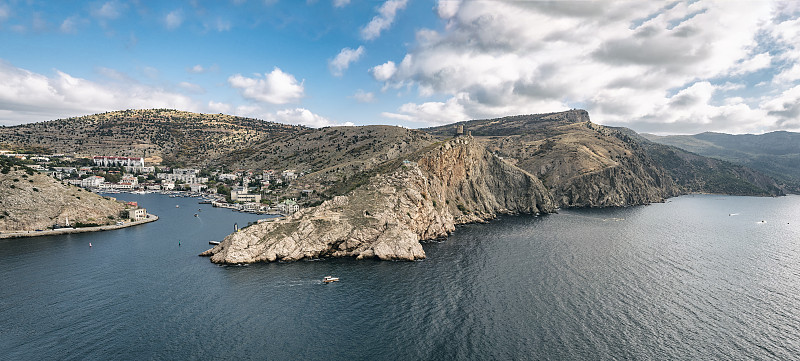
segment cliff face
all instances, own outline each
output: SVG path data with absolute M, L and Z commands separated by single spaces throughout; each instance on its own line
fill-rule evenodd
M 108 224 L 113 224 L 125 208 L 124 204 L 100 196 L 73 186 L 67 186 L 46 175 L 32 172 L 29 174 L 12 166 L 8 173 L 0 173 L 0 231 L 22 231 L 44 229 L 57 223 L 64 226 L 66 218 L 73 226 L 77 222 L 103 225 Z
M 680 190 L 663 168 L 658 165 L 639 144 L 614 130 L 590 122 L 585 111 L 578 110 L 541 116 L 513 117 L 506 125 L 506 118 L 493 122 L 478 121 L 475 133 L 486 134 L 478 138 L 486 144 L 487 148 L 512 162 L 521 168 L 540 178 L 560 207 L 595 207 L 639 205 L 662 201 L 666 198 L 680 194 Z
M 253 225 L 229 236 L 219 245 L 203 253 L 217 263 L 243 263 L 325 257 L 324 256 L 412 260 L 424 258 L 425 254 L 419 241 L 446 236 L 455 229 L 454 225 L 491 219 L 502 213 L 533 213 L 554 211 L 555 205 L 542 183 L 535 177 L 486 151 L 484 146 L 470 137 L 460 137 L 432 147 L 414 159 L 406 161 L 392 172 L 376 175 L 367 185 L 327 201 L 318 207 L 306 209 L 282 220 Z

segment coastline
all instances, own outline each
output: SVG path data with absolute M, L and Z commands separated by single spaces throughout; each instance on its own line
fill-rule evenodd
M 130 227 L 152 222 L 157 221 L 159 217 L 153 214 L 149 214 L 147 218 L 137 221 L 130 222 L 119 225 L 108 225 L 92 227 L 51 229 L 39 231 L 29 231 L 7 232 L 0 233 L 0 239 L 33 237 L 57 235 L 103 231 L 112 230 Z

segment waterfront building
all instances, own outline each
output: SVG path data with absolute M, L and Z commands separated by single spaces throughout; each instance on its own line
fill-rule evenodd
M 104 178 L 100 176 L 91 176 L 82 180 L 80 185 L 85 188 L 94 188 L 99 187 L 103 184 L 104 180 Z
M 106 156 L 96 156 L 92 158 L 95 165 L 104 167 L 121 166 L 136 166 L 145 167 L 144 158 L 138 157 L 128 157 Z

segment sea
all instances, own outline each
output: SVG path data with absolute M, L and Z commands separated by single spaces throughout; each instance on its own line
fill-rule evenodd
M 34 238 L 0 240 L 0 360 L 765 360 L 797 359 L 800 354 L 800 196 L 765 198 L 693 194 L 646 206 L 599 209 L 561 209 L 557 214 L 504 216 L 488 223 L 460 226 L 449 238 L 423 244 L 428 259 L 412 262 L 341 259 L 221 266 L 197 255 L 234 230 L 264 217 L 198 204 L 198 199 L 150 195 L 118 194 L 118 198 L 136 202 L 161 218 L 156 222 L 115 231 Z M 323 276 L 340 277 L 339 283 L 322 284 Z

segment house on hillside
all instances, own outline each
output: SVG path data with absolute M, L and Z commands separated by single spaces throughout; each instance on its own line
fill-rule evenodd
M 291 181 L 297 178 L 297 174 L 296 174 L 295 170 L 286 170 L 282 172 L 282 176 L 283 180 L 287 181 Z
M 299 205 L 293 200 L 289 200 L 287 199 L 277 205 L 278 210 L 283 213 L 287 215 L 289 215 L 299 211 Z

